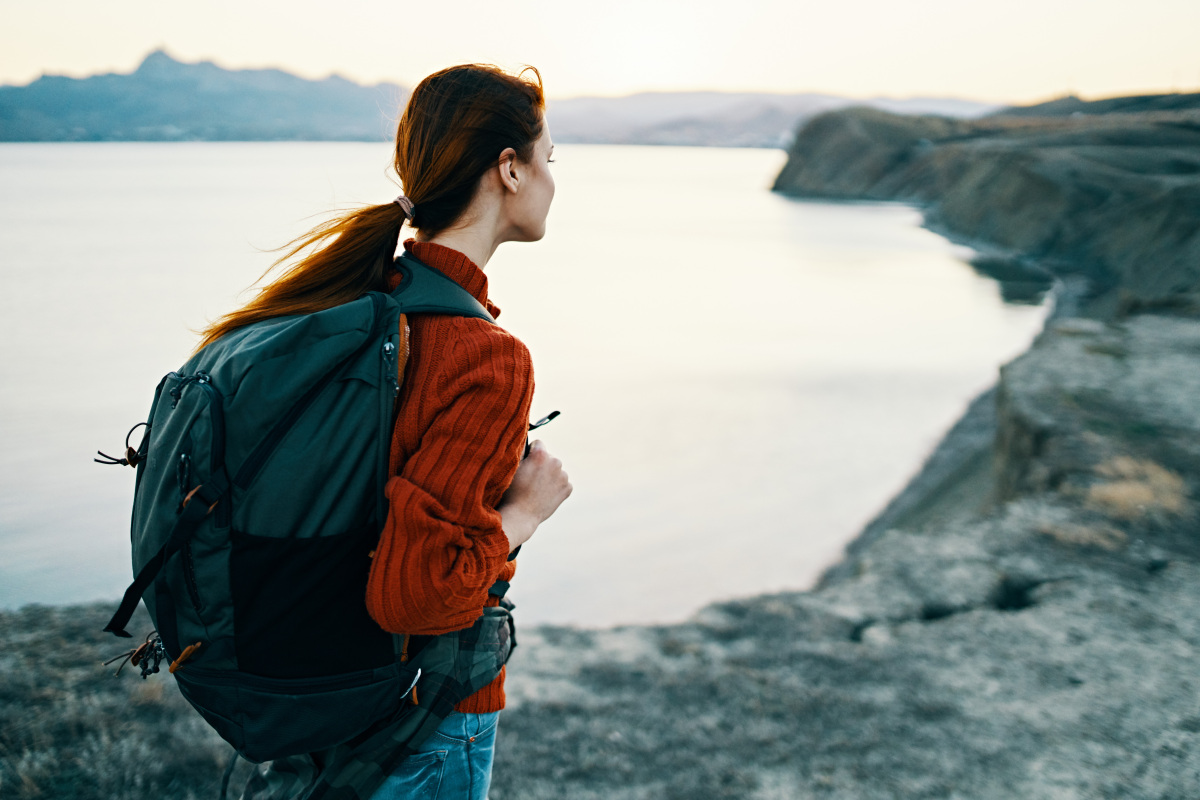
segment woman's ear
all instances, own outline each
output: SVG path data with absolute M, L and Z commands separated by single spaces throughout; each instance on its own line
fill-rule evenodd
M 520 177 L 518 169 L 518 161 L 515 149 L 510 147 L 501 152 L 499 159 L 498 170 L 501 183 L 509 192 L 516 193 L 520 185 Z

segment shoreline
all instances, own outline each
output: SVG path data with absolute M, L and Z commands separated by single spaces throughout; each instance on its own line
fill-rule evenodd
M 845 576 L 853 556 L 862 551 L 890 528 L 944 523 L 985 510 L 997 500 L 987 480 L 995 454 L 997 382 L 969 401 L 967 408 L 938 442 L 907 483 L 885 506 L 845 547 L 842 558 L 826 570 L 812 588 L 816 590 Z M 1013 359 L 1018 359 L 1027 354 L 1054 323 L 1077 315 L 1088 290 L 1087 281 L 1056 278 L 1045 300 L 1052 304 L 1043 326 L 1027 349 Z M 924 224 L 926 228 L 954 243 L 985 253 L 990 252 L 987 244 Z M 908 204 L 925 212 L 925 208 L 917 204 Z
M 1107 232 L 1115 271 L 1090 261 L 1064 270 L 1051 250 L 1011 248 L 1023 260 L 1052 262 L 1060 280 L 1052 314 L 1028 350 L 1001 368 L 996 385 L 976 398 L 901 492 L 864 528 L 814 588 L 710 604 L 684 623 L 589 630 L 547 625 L 521 630 L 506 686 L 508 703 L 500 722 L 492 800 L 610 799 L 975 798 L 1200 798 L 1200 706 L 1195 664 L 1200 662 L 1200 310 L 1187 305 L 1197 289 L 1185 253 L 1200 240 L 1195 217 L 1179 217 L 1179 251 L 1157 271 L 1115 260 L 1148 231 L 1144 219 L 1126 214 L 1136 230 Z M 23 796 L 142 797 L 149 787 L 178 796 L 208 796 L 230 752 L 163 681 L 99 681 L 100 621 L 111 608 L 94 606 L 32 606 L 0 615 L 0 696 L 20 699 L 0 706 L 0 783 L 31 788 Z M 894 124 L 874 113 L 847 112 L 810 123 L 794 152 L 823 147 L 819 134 L 851 129 L 855 144 Z M 1020 180 L 1013 203 L 979 198 L 995 231 L 1027 235 Z M 855 146 L 851 165 L 828 164 L 840 180 L 859 165 L 884 164 L 879 181 L 912 175 L 913 160 L 882 158 Z M 983 145 L 950 154 L 972 176 L 977 156 L 989 170 L 994 153 Z M 1063 201 L 1058 227 L 1095 224 L 1084 208 Z M 937 163 L 939 147 L 962 148 L 957 138 L 947 145 L 903 144 Z M 926 219 L 942 225 L 936 207 L 926 203 Z M 1106 273 L 1132 281 L 1107 287 Z

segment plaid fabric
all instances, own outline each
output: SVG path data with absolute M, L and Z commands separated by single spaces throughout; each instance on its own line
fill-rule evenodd
M 322 751 L 274 760 L 252 774 L 242 796 L 242 800 L 368 800 L 399 763 L 430 735 L 452 711 L 456 703 L 493 681 L 516 645 L 511 609 L 513 604 L 503 600 L 501 606 L 487 608 L 471 628 L 432 638 L 415 659 L 422 671 L 417 687 L 419 705 L 409 705 L 408 698 L 393 720 L 344 744 Z

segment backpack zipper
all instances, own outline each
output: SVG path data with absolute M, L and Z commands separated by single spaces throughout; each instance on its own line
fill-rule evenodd
M 183 551 L 185 582 L 194 608 L 198 613 L 204 611 L 204 606 L 201 600 L 198 589 L 198 583 L 195 572 L 195 564 L 192 549 L 192 542 L 188 540 L 183 547 Z
M 173 401 L 172 408 L 178 405 L 185 387 L 193 384 L 199 386 L 208 397 L 211 433 L 210 446 L 210 463 L 214 471 L 220 469 L 224 464 L 225 430 L 223 411 L 223 397 L 219 390 L 214 386 L 210 375 L 202 371 L 198 371 L 192 375 L 181 377 L 174 373 L 170 374 L 180 379 L 179 384 L 170 391 Z M 189 541 L 184 544 L 182 553 L 185 583 L 193 608 L 199 613 L 206 608 L 200 596 L 196 574 L 192 543 Z M 188 483 L 190 483 L 190 466 L 191 458 L 187 458 Z M 222 519 L 227 518 L 229 511 L 226 507 L 222 512 Z M 228 506 L 228 497 L 220 506 Z M 180 468 L 185 468 L 182 462 Z M 181 454 L 186 458 L 188 454 Z
M 225 438 L 225 429 L 223 413 L 223 396 L 213 384 L 210 374 L 198 370 L 194 375 L 182 376 L 174 372 L 168 374 L 168 378 L 175 378 L 180 381 L 169 393 L 173 399 L 172 408 L 176 407 L 181 399 L 183 390 L 188 386 L 194 384 L 200 386 L 209 396 L 209 406 L 211 427 L 210 462 L 215 470 L 224 464 Z
M 224 466 L 225 446 L 225 428 L 223 410 L 224 397 L 211 382 L 211 378 L 207 373 L 196 372 L 197 383 L 210 395 L 209 409 L 212 430 L 211 449 L 211 462 L 215 470 Z

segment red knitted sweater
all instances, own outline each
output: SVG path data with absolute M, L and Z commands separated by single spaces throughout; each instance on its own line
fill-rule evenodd
M 366 599 L 370 615 L 387 631 L 421 635 L 445 633 L 472 625 L 484 606 L 497 604 L 487 591 L 497 579 L 512 580 L 516 563 L 507 561 L 509 545 L 497 506 L 517 470 L 525 440 L 534 385 L 531 360 L 525 345 L 501 328 L 478 319 L 436 315 L 416 315 L 408 319 L 410 348 L 401 390 L 400 413 L 393 433 L 387 489 L 389 512 L 371 568 Z M 448 275 L 497 316 L 500 310 L 488 301 L 486 274 L 460 252 L 437 244 L 407 240 L 404 246 L 418 259 Z M 485 713 L 504 708 L 503 671 L 495 681 L 455 706 L 460 712 Z

